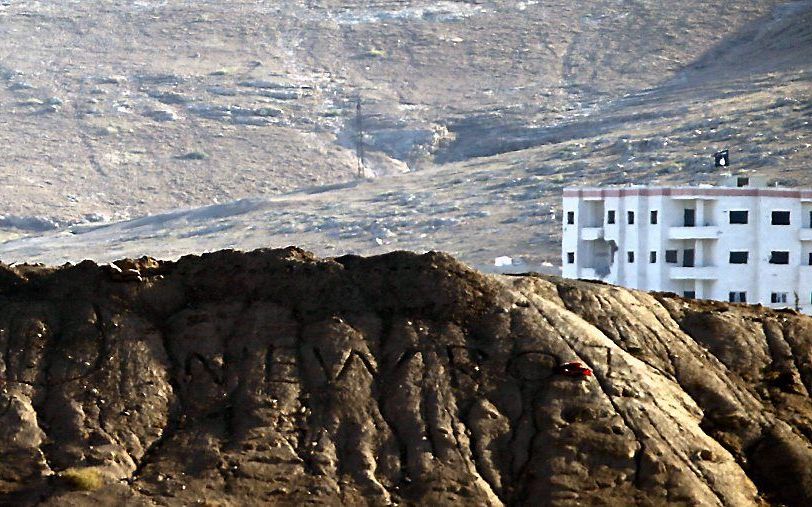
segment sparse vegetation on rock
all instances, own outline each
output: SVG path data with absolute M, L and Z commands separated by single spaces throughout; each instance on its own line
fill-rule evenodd
M 102 487 L 103 483 L 102 477 L 100 473 L 96 468 L 90 467 L 82 468 L 70 468 L 60 473 L 59 476 L 71 488 L 78 491 L 95 491 Z

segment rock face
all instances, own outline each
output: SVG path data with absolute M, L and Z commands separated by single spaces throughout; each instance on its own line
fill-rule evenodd
M 250 253 L 222 252 L 170 262 L 120 260 L 115 268 L 86 263 L 58 268 L 0 266 L 0 504 L 242 505 L 247 504 L 461 504 L 502 505 L 595 504 L 808 505 L 812 498 L 812 319 L 787 311 L 685 300 L 669 295 L 642 293 L 599 284 L 532 276 L 498 279 L 469 270 L 446 255 L 396 253 L 374 258 L 347 257 L 323 260 L 294 248 Z M 557 365 L 576 359 L 595 372 L 584 380 L 553 373 Z M 99 474 L 104 485 L 84 492 L 62 472 Z

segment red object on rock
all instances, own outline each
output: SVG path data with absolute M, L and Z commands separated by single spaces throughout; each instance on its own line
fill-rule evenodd
M 583 378 L 592 376 L 593 374 L 592 370 L 584 365 L 580 362 L 575 361 L 573 362 L 568 362 L 560 365 L 555 368 L 555 373 L 574 378 Z

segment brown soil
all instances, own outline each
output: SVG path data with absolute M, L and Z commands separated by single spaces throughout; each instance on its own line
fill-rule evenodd
M 119 261 L 117 269 L 88 262 L 56 269 L 26 266 L 0 268 L 0 504 L 97 505 L 395 504 L 625 505 L 674 503 L 698 505 L 807 504 L 812 500 L 812 319 L 789 311 L 685 300 L 598 284 L 534 276 L 497 279 L 474 272 L 444 254 L 395 253 L 373 258 L 348 257 L 320 260 L 299 249 L 239 253 L 227 251 L 171 262 Z M 580 360 L 595 372 L 584 381 L 553 373 L 558 363 Z

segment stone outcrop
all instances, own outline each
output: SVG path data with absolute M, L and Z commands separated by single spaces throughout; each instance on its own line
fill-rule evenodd
M 165 263 L 148 259 L 119 261 L 115 268 L 87 262 L 59 268 L 0 266 L 0 504 L 86 505 L 115 502 L 136 505 L 354 504 L 613 505 L 674 503 L 710 505 L 807 504 L 812 500 L 812 319 L 790 311 L 685 300 L 669 294 L 650 294 L 599 284 L 536 276 L 493 278 L 474 272 L 446 255 L 395 253 L 373 258 L 348 257 L 320 260 L 299 249 L 242 253 L 227 251 Z M 556 374 L 556 365 L 578 360 L 593 370 L 593 376 L 580 379 Z M 100 475 L 102 487 L 80 488 L 64 471 Z

